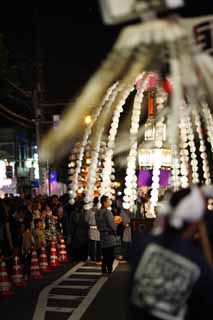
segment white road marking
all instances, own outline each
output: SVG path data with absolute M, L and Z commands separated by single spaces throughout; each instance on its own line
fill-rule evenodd
M 60 285 L 60 284 L 54 287 L 55 288 L 63 288 L 67 289 L 65 288 L 74 289 L 87 289 L 91 287 L 92 286 L 85 285 L 87 286 L 79 285 Z
M 69 282 L 73 281 L 86 282 L 94 282 L 98 279 L 92 278 L 77 278 L 71 277 L 73 278 L 68 278 L 64 281 L 69 281 Z
M 84 313 L 92 302 L 101 288 L 108 279 L 108 277 L 94 278 L 90 278 L 91 275 L 95 275 L 100 276 L 102 272 L 79 272 L 78 269 L 82 269 L 84 262 L 81 262 L 76 265 L 70 270 L 61 277 L 43 289 L 39 295 L 33 318 L 32 320 L 45 320 L 45 315 L 46 311 L 57 312 L 72 313 L 67 320 L 79 320 Z M 75 300 L 79 298 L 83 298 L 82 303 L 81 301 L 77 308 L 53 307 L 47 306 L 48 298 L 52 299 L 65 300 Z M 58 294 L 50 294 L 50 291 L 55 288 L 68 288 L 85 289 L 92 288 L 86 296 L 87 297 L 75 295 L 74 296 L 70 295 Z M 71 284 L 66 286 L 59 284 L 63 282 L 68 280 L 69 282 L 74 281 L 97 281 L 94 286 L 73 285 Z M 113 269 L 114 271 L 119 263 L 117 260 L 114 260 Z M 77 275 L 77 278 L 68 278 L 73 274 Z M 78 278 L 82 275 L 86 276 L 87 274 L 88 278 Z M 92 269 L 90 268 L 83 268 L 86 269 Z
M 100 267 L 96 266 L 82 266 L 81 269 L 97 269 L 95 270 L 99 269 L 100 271 Z
M 100 275 L 103 273 L 99 272 L 78 272 L 78 271 L 74 273 L 77 275 Z
M 108 279 L 107 275 L 106 277 L 101 277 L 97 282 L 92 288 L 87 295 L 79 305 L 73 312 L 67 320 L 80 320 L 82 316 L 88 308 L 104 284 Z M 113 266 L 113 270 L 115 270 L 119 263 L 117 260 L 114 260 Z
M 75 295 L 77 296 L 69 295 L 63 295 L 55 294 L 51 294 L 47 297 L 50 299 L 63 300 L 76 300 L 80 298 L 82 298 L 85 296 L 79 296 Z
M 85 263 L 81 262 L 76 265 L 70 270 L 61 277 L 46 287 L 40 292 L 39 296 L 35 310 L 32 320 L 44 320 L 45 318 L 46 309 L 47 307 L 48 295 L 51 290 L 61 282 L 63 281 L 77 270 Z
M 53 312 L 60 312 L 71 313 L 74 309 L 75 308 L 60 307 L 46 307 L 46 311 Z

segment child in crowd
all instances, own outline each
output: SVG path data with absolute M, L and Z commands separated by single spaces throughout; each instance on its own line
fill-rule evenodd
M 30 275 L 30 267 L 31 261 L 32 247 L 35 243 L 31 229 L 31 223 L 28 221 L 26 221 L 25 224 L 25 229 L 23 233 L 23 241 L 22 246 L 24 262 L 24 276 L 25 280 L 28 280 Z
M 40 212 L 41 210 L 41 216 L 40 217 L 42 220 L 43 225 L 43 229 L 45 230 L 46 224 L 45 222 L 47 214 L 46 207 L 44 206 L 42 206 Z
M 34 220 L 34 231 L 33 233 L 35 241 L 35 245 L 37 252 L 38 258 L 40 255 L 42 243 L 45 244 L 45 235 L 43 225 L 42 219 L 40 218 L 38 218 Z

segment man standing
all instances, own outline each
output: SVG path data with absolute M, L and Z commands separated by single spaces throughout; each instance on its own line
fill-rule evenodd
M 109 209 L 111 205 L 111 201 L 110 200 L 107 196 L 103 195 L 100 200 L 102 208 L 96 212 L 96 220 L 97 226 L 100 232 L 100 237 L 103 257 L 102 264 L 102 273 L 104 274 L 108 272 L 108 274 L 111 274 L 114 257 L 114 249 L 116 242 L 116 225 L 115 225 L 112 213 Z
M 101 264 L 101 257 L 102 253 L 101 250 L 100 237 L 100 233 L 97 226 L 96 221 L 96 212 L 98 211 L 98 207 L 97 206 L 99 201 L 97 196 L 93 200 L 93 208 L 87 211 L 86 214 L 86 220 L 89 226 L 89 255 L 91 259 L 91 261 L 95 261 L 97 264 Z

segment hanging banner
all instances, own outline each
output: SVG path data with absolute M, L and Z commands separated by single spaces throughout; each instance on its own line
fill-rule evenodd
M 60 115 L 53 115 L 53 128 L 57 128 L 59 124 L 60 119 Z

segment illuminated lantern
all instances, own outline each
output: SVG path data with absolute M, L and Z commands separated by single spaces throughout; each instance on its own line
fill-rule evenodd
M 122 218 L 118 215 L 115 215 L 114 218 L 115 225 L 116 223 L 117 225 L 121 223 L 122 222 Z
M 171 82 L 167 79 L 164 79 L 162 83 L 163 88 L 165 91 L 166 92 L 169 94 L 171 94 L 171 93 L 173 89 Z

